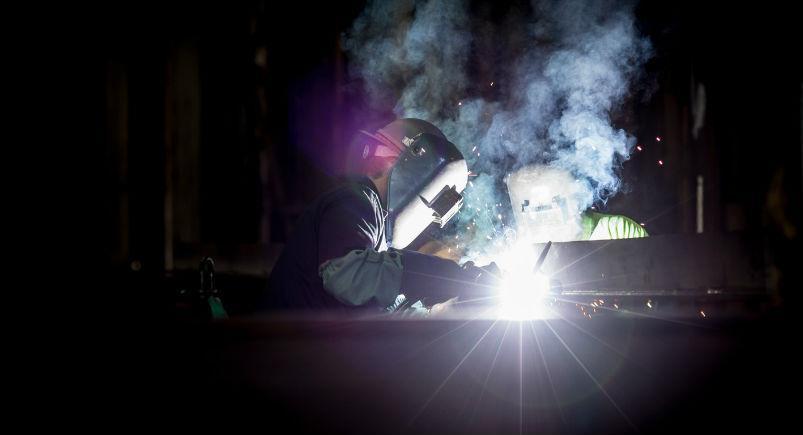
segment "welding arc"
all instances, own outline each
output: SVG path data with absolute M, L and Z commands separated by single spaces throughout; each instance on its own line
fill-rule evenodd
M 551 241 L 548 241 L 541 253 L 533 269 L 533 273 L 537 273 L 541 270 L 540 269 L 544 262 L 549 250 L 550 250 L 552 243 Z

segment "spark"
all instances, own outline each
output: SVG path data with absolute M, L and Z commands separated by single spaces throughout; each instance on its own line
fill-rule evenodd
M 663 139 L 659 136 L 657 136 L 656 139 L 657 142 L 661 142 L 662 140 Z
M 658 160 L 658 164 L 662 166 L 664 165 L 664 161 L 662 160 Z
M 706 316 L 706 315 L 704 311 L 702 310 L 700 310 L 700 314 L 704 319 Z
M 490 83 L 491 88 L 492 87 L 494 86 L 494 82 L 492 80 Z
M 458 106 L 462 106 L 462 101 L 459 101 L 458 104 Z
M 636 311 L 630 311 L 622 308 L 619 312 L 629 315 L 664 321 L 668 322 L 692 327 L 709 329 L 708 328 L 698 323 L 688 322 L 666 318 L 658 316 L 655 316 L 640 312 Z M 556 298 L 556 300 L 566 303 L 574 303 L 574 301 L 560 298 Z M 614 311 L 614 309 L 605 307 L 600 307 L 610 311 Z M 614 306 L 618 311 L 619 307 L 618 304 L 614 304 Z M 577 307 L 581 304 L 576 303 Z
M 636 148 L 638 151 L 642 151 L 643 149 L 641 145 L 637 145 Z
M 643 222 L 642 222 L 639 224 L 643 227 L 645 227 L 646 224 Z
M 474 146 L 472 149 L 472 153 L 476 151 L 477 147 L 478 146 Z
M 651 309 L 653 308 L 652 302 L 649 298 L 646 303 L 646 306 Z
M 651 371 L 626 355 L 626 353 L 604 340 L 595 335 L 590 332 L 561 314 L 558 311 L 550 310 L 558 316 L 562 320 L 592 339 L 611 350 L 623 360 L 628 362 L 633 365 L 637 366 L 646 372 L 650 372 Z

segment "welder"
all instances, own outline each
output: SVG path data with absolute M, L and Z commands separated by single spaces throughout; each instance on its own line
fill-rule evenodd
M 570 171 L 559 167 L 544 165 L 530 165 L 515 171 L 506 180 L 509 194 L 517 226 L 517 238 L 534 243 L 575 241 L 580 240 L 608 240 L 647 237 L 648 233 L 643 226 L 627 216 L 600 213 L 593 210 L 584 210 L 580 204 L 591 203 L 590 190 L 583 180 L 573 177 Z
M 289 310 L 321 309 L 348 312 L 368 310 L 378 312 L 415 308 L 424 309 L 459 297 L 463 300 L 488 295 L 497 277 L 495 266 L 480 268 L 470 263 L 462 266 L 450 260 L 405 249 L 434 222 L 443 227 L 463 205 L 461 193 L 467 185 L 468 173 L 466 162 L 457 147 L 435 126 L 423 119 L 398 119 L 375 132 L 361 131 L 353 146 L 356 177 L 320 197 L 304 212 L 271 273 L 265 307 Z

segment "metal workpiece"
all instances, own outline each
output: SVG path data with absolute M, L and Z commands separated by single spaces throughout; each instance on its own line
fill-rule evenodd
M 661 235 L 644 238 L 603 241 L 588 241 L 553 243 L 541 271 L 562 283 L 562 294 L 613 295 L 627 296 L 744 295 L 766 294 L 766 282 L 760 241 L 738 234 L 696 234 L 692 235 Z M 536 244 L 533 252 L 539 252 L 547 244 Z

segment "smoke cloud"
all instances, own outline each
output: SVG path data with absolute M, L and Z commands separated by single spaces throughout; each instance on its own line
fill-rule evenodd
M 460 0 L 433 0 L 425 1 L 370 1 L 343 39 L 353 77 L 361 81 L 373 107 L 381 111 L 392 107 L 396 116 L 424 118 L 435 124 L 462 150 L 474 175 L 464 193 L 465 205 L 457 217 L 453 237 L 468 248 L 467 257 L 477 259 L 509 241 L 509 206 L 503 180 L 511 171 L 528 164 L 541 163 L 569 170 L 582 186 L 583 195 L 577 205 L 579 214 L 595 201 L 605 201 L 621 188 L 617 171 L 635 146 L 634 138 L 612 124 L 611 116 L 621 109 L 651 52 L 651 44 L 636 28 L 632 3 L 596 1 L 540 1 L 529 4 L 514 4 L 501 14 L 493 5 L 473 4 Z

